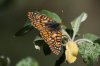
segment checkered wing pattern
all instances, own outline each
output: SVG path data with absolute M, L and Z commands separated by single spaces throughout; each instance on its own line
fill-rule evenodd
M 61 45 L 62 35 L 60 31 L 51 31 L 47 28 L 44 28 L 44 30 L 40 31 L 40 33 L 42 37 L 49 46 L 53 53 L 57 55 L 59 54 L 61 49 Z
M 33 26 L 39 30 L 39 31 L 43 29 L 44 27 L 45 29 L 45 24 L 49 22 L 52 22 L 53 20 L 43 15 L 38 12 L 32 13 L 34 12 L 28 12 L 28 17 L 31 21 Z
M 61 31 L 59 30 L 52 30 L 52 28 L 51 28 L 46 24 L 50 23 L 54 23 L 55 21 L 51 19 L 46 16 L 39 13 L 40 12 L 35 12 L 33 15 L 33 12 L 29 12 L 28 15 L 28 17 L 31 21 L 33 26 L 39 30 L 40 32 L 40 34 L 44 40 L 49 46 L 52 52 L 57 55 L 60 53 L 61 49 L 62 35 Z M 52 25 L 51 24 L 51 26 L 52 26 Z

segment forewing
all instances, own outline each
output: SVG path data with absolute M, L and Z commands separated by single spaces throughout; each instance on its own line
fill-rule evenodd
M 53 20 L 42 14 L 41 14 L 38 12 L 32 13 L 34 12 L 28 12 L 28 17 L 32 23 L 32 25 L 40 31 L 40 29 L 41 31 L 44 27 L 45 29 L 46 23 L 50 22 L 54 21 Z

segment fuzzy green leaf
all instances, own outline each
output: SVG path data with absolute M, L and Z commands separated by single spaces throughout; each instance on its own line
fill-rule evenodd
M 0 66 L 10 66 L 10 58 L 9 57 L 1 56 L 0 57 Z
M 59 23 L 63 22 L 62 21 L 61 19 L 56 13 L 48 11 L 49 10 L 42 10 L 41 13 L 49 17 L 50 18 L 51 18 Z
M 75 34 L 79 31 L 80 24 L 84 21 L 86 20 L 87 16 L 87 14 L 86 13 L 82 13 L 81 15 L 77 17 L 74 21 L 71 22 L 71 25 L 73 29 L 74 33 Z M 75 36 L 75 35 L 74 35 L 74 36 Z
M 90 33 L 87 33 L 83 35 L 83 38 L 90 39 L 88 40 L 94 41 L 98 39 L 99 37 L 95 35 Z
M 36 36 L 36 37 L 33 42 L 34 44 L 39 46 L 43 46 L 43 45 L 45 42 L 44 41 L 40 36 Z
M 87 65 L 88 66 L 93 66 L 94 62 L 98 61 L 98 60 L 100 53 L 100 45 L 98 43 L 92 44 L 90 44 L 86 42 L 85 42 L 81 44 L 79 44 L 79 52 L 82 57 L 84 61 Z
M 15 36 L 22 36 L 28 34 L 33 28 L 33 27 L 30 21 L 28 20 L 27 20 L 24 26 L 25 27 L 23 27 L 15 33 Z
M 32 26 L 31 22 L 29 21 L 31 20 L 27 20 L 25 24 L 24 23 L 24 27 L 28 25 Z
M 36 36 L 36 39 L 35 37 L 34 42 L 39 40 L 43 40 L 40 36 Z
M 40 36 L 36 36 L 36 38 L 34 40 L 35 48 L 39 50 L 40 50 L 40 46 L 43 46 L 43 50 L 45 55 L 50 55 L 51 53 L 51 51 L 48 45 Z
M 29 25 L 27 25 L 25 26 L 15 33 L 15 36 L 22 36 L 28 34 L 33 28 L 33 26 Z
M 23 59 L 16 64 L 16 66 L 39 66 L 37 61 L 34 59 L 30 57 L 26 57 L 28 58 Z

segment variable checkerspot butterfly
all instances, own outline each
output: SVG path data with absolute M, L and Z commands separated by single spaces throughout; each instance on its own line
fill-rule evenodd
M 28 12 L 28 17 L 32 23 L 33 26 L 40 31 L 40 34 L 41 36 L 44 40 L 49 46 L 52 52 L 57 55 L 60 53 L 61 49 L 62 35 L 61 31 L 60 24 L 58 23 L 54 20 L 46 16 L 45 15 L 38 12 L 32 13 L 34 12 Z

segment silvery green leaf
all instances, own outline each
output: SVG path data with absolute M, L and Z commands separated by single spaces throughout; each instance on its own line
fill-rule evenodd
M 98 39 L 99 37 L 95 35 L 90 33 L 87 33 L 83 35 L 83 38 L 90 39 L 88 40 L 94 41 Z
M 87 16 L 88 15 L 84 12 L 79 16 L 75 19 L 75 20 L 71 22 L 71 25 L 75 34 L 78 32 L 79 28 L 81 23 L 86 20 Z
M 79 44 L 79 52 L 83 59 L 85 63 L 89 66 L 93 66 L 93 64 L 97 61 L 98 61 L 100 54 L 100 45 L 97 43 L 91 44 L 86 42 L 82 42 L 84 43 Z
M 26 57 L 28 58 L 23 59 L 16 64 L 16 66 L 39 66 L 37 61 L 34 59 L 30 57 Z
M 24 27 L 28 25 L 32 26 L 30 19 L 29 21 L 28 19 L 24 25 Z
M 62 30 L 63 29 L 67 29 L 68 28 L 64 25 L 61 25 Z
M 46 43 L 44 41 L 40 36 L 36 36 L 36 37 L 33 42 L 35 46 L 36 49 L 39 49 L 40 46 L 44 46 L 42 45 Z
M 35 44 L 35 49 L 40 50 L 40 46 L 36 45 Z
M 33 28 L 33 27 L 30 21 L 28 20 L 27 20 L 24 26 L 25 27 L 23 27 L 18 31 L 15 33 L 15 36 L 22 36 L 28 34 Z
M 48 45 L 40 36 L 36 36 L 36 37 L 33 42 L 34 42 L 35 46 L 35 50 L 36 49 L 40 50 L 41 48 L 40 49 L 41 45 L 43 48 L 44 54 L 47 55 L 51 54 L 51 51 Z
M 1 56 L 0 57 L 0 66 L 10 66 L 10 62 L 11 64 L 10 59 L 9 57 Z
M 22 36 L 28 34 L 33 28 L 33 26 L 29 25 L 27 25 L 25 26 L 19 30 L 15 33 L 15 36 Z
M 40 36 L 36 36 L 36 39 L 35 37 L 34 42 L 39 40 L 43 40 Z

